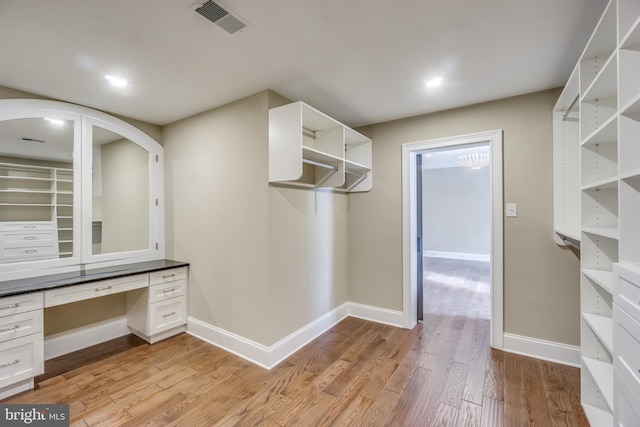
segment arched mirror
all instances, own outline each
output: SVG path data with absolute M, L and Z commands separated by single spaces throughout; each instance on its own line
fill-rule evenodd
M 92 175 L 92 255 L 144 250 L 149 249 L 149 153 L 144 148 L 119 134 L 94 125 L 93 130 Z
M 0 280 L 4 280 L 86 268 L 163 258 L 163 196 L 162 147 L 146 134 L 126 122 L 95 110 L 59 102 L 35 100 L 0 100 Z

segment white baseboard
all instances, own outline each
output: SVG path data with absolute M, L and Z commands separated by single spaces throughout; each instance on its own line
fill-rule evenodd
M 521 355 L 527 356 L 552 362 L 575 367 L 580 367 L 580 347 L 528 337 L 505 333 L 504 336 L 504 351 Z
M 457 252 L 430 251 L 429 251 L 425 250 L 423 254 L 424 257 L 442 258 L 466 260 L 479 261 L 490 262 L 490 254 L 463 253 Z
M 189 317 L 187 332 L 211 344 L 221 348 L 266 369 L 272 369 L 288 357 L 348 316 L 356 317 L 380 323 L 388 324 L 393 326 L 402 327 L 403 317 L 402 312 L 347 302 L 308 324 L 274 344 L 270 346 L 263 345 L 217 327 Z
M 47 360 L 95 345 L 109 340 L 128 335 L 130 332 L 127 326 L 126 316 L 96 324 L 91 325 L 60 334 L 45 338 L 44 343 L 44 359 Z

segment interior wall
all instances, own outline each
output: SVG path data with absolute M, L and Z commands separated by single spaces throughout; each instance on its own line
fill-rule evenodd
M 267 240 L 268 230 L 267 151 L 268 95 L 266 91 L 255 95 L 174 123 L 164 127 L 163 136 L 165 151 L 166 254 L 168 258 L 190 262 L 189 305 L 189 316 L 259 343 L 268 342 L 268 293 Z
M 190 262 L 189 314 L 193 318 L 266 346 L 272 345 L 347 301 L 347 195 L 268 185 L 268 108 L 288 103 L 286 99 L 268 90 L 255 95 L 164 127 L 167 257 Z
M 553 241 L 552 180 L 552 109 L 561 91 L 556 89 L 365 127 L 358 130 L 373 139 L 373 168 L 375 172 L 375 185 L 369 193 L 354 194 L 349 197 L 349 265 L 350 301 L 402 311 L 402 197 L 401 174 L 401 147 L 403 143 L 420 141 L 499 129 L 503 129 L 504 202 L 517 203 L 518 217 L 504 220 L 504 326 L 507 333 L 579 346 L 579 260 L 571 251 L 559 247 Z
M 69 332 L 73 330 L 99 324 L 124 317 L 126 313 L 126 302 L 124 293 L 106 297 L 93 299 L 71 304 L 48 308 L 44 309 L 45 337 Z M 119 118 L 137 127 L 162 144 L 162 132 L 160 126 L 128 118 L 117 116 Z M 0 99 L 52 99 L 42 96 L 6 87 L 0 85 Z
M 422 174 L 423 204 L 423 253 L 438 256 L 451 256 L 463 259 L 489 257 L 490 253 L 491 226 L 490 167 L 484 167 L 478 170 L 474 170 L 464 167 L 448 167 L 444 168 L 423 168 Z

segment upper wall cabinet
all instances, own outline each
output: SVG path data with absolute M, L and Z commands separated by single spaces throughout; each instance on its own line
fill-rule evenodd
M 314 188 L 335 188 L 350 192 L 358 192 L 369 191 L 372 186 L 372 145 L 371 140 L 302 102 L 296 102 L 269 110 L 269 183 L 284 183 Z
M 94 110 L 60 102 L 37 100 L 0 100 L 0 281 L 77 269 L 82 265 L 86 268 L 164 257 L 162 201 L 163 197 L 162 147 L 143 132 L 122 120 Z

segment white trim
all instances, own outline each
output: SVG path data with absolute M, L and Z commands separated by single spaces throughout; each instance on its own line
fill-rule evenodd
M 442 258 L 453 259 L 466 260 L 477 261 L 490 262 L 490 254 L 463 253 L 457 252 L 431 251 L 423 250 L 423 257 Z
M 403 300 L 404 326 L 411 329 L 417 322 L 417 293 L 416 286 L 411 285 L 417 281 L 416 270 L 417 256 L 414 250 L 417 229 L 415 184 L 415 155 L 421 150 L 482 142 L 489 142 L 491 154 L 491 204 L 492 208 L 491 241 L 491 335 L 490 341 L 493 348 L 502 349 L 503 344 L 503 220 L 502 129 L 485 132 L 402 144 L 402 221 L 403 243 Z
M 402 327 L 402 312 L 347 302 L 310 323 L 270 346 L 263 345 L 233 333 L 190 317 L 188 319 L 187 333 L 266 369 L 272 369 L 291 355 L 347 317 L 350 316 L 398 327 Z
M 531 357 L 574 367 L 580 367 L 580 347 L 528 337 L 505 333 L 504 336 L 504 351 L 507 352 Z
M 127 321 L 125 316 L 119 318 L 75 329 L 71 331 L 45 338 L 44 343 L 44 360 L 48 360 L 60 356 L 79 350 L 113 339 L 128 335 L 130 332 L 127 326 Z

